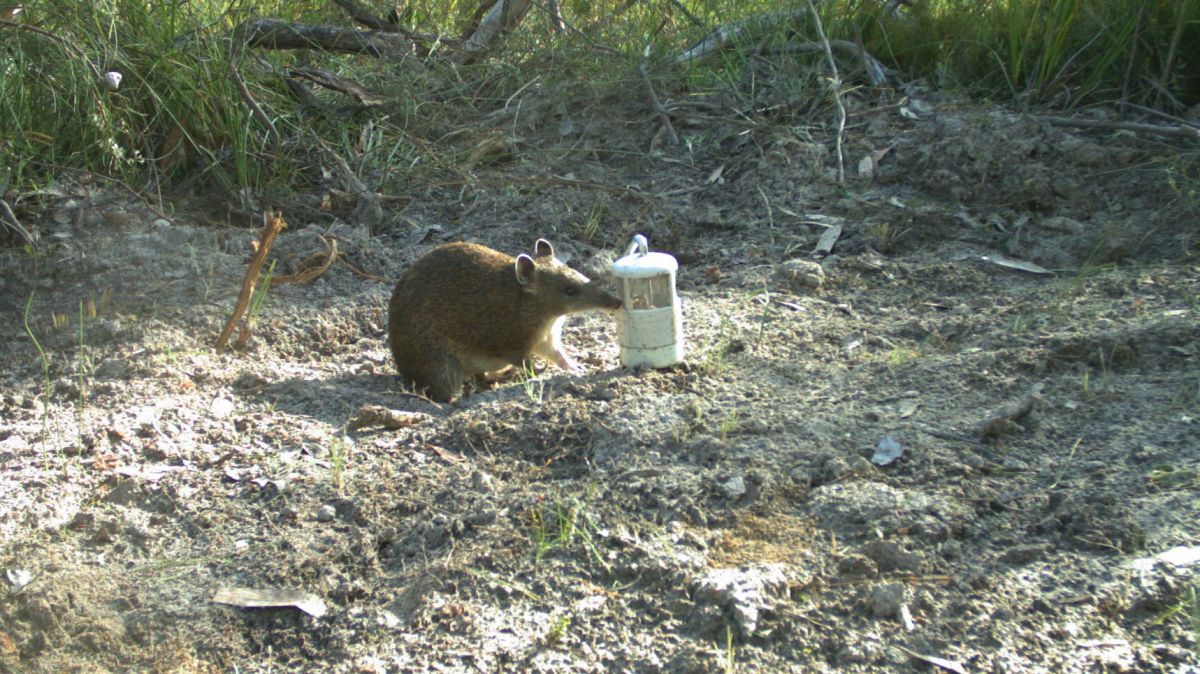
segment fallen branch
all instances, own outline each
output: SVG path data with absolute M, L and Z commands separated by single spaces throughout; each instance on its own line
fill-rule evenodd
M 381 222 L 383 215 L 382 207 L 379 194 L 371 189 L 355 174 L 346 161 L 326 142 L 319 140 L 319 145 L 333 163 L 338 177 L 346 191 L 355 194 L 357 201 L 353 214 L 355 220 L 369 228 L 373 228 Z
M 363 31 L 333 26 L 290 23 L 273 19 L 255 19 L 240 24 L 233 32 L 235 47 L 256 47 L 272 49 L 320 49 L 330 52 L 363 54 L 378 58 L 396 59 L 405 57 L 415 52 L 415 43 L 406 36 L 397 33 L 378 31 Z
M 352 80 L 336 76 L 329 72 L 321 69 L 309 67 L 288 69 L 289 76 L 307 80 L 325 88 L 346 94 L 352 98 L 358 107 L 363 108 L 376 107 L 381 105 L 385 102 L 384 98 L 367 90 Z
M 397 25 L 380 18 L 371 13 L 363 7 L 353 0 L 333 0 L 334 4 L 340 7 L 356 22 L 374 30 L 397 32 Z
M 473 63 L 476 59 L 492 49 L 502 37 L 513 30 L 525 17 L 532 5 L 531 0 L 485 0 L 485 6 L 489 7 L 475 28 L 465 40 L 461 52 L 456 55 L 455 61 L 463 65 Z
M 646 61 L 650 52 L 650 45 L 647 45 L 644 50 L 643 57 L 638 66 L 637 70 L 645 85 L 646 91 L 651 104 L 662 121 L 667 133 L 670 145 L 674 146 L 679 144 L 679 138 L 673 127 L 669 113 L 658 98 L 651 82 Z
M 812 42 L 790 43 L 780 46 L 759 48 L 754 50 L 754 54 L 779 53 L 824 53 L 827 45 L 833 50 L 841 52 L 848 52 L 859 60 L 866 74 L 868 82 L 873 86 L 879 86 L 887 82 L 887 70 L 877 58 L 859 47 L 856 43 L 845 40 L 830 39 L 823 43 Z
M 1066 117 L 1050 116 L 1037 116 L 1036 119 L 1054 126 L 1112 130 L 1122 130 L 1134 132 L 1195 139 L 1200 138 L 1200 130 L 1190 125 L 1176 126 L 1168 126 L 1142 123 L 1079 119 Z
M 271 286 L 276 262 L 272 261 L 263 277 L 263 286 L 255 290 L 251 297 L 248 310 L 249 314 L 240 327 L 236 344 L 236 349 L 243 352 L 247 345 L 262 305 Z
M 1118 106 L 1127 108 L 1174 122 L 1180 125 L 1200 129 L 1200 123 L 1192 122 L 1160 110 L 1136 104 L 1126 101 L 1117 101 Z
M 300 263 L 295 274 L 280 276 L 273 276 L 270 280 L 271 287 L 290 283 L 301 284 L 308 284 L 323 274 L 338 257 L 337 243 L 336 239 L 327 240 L 323 237 L 319 237 L 328 246 L 326 251 L 313 254 Z
M 301 107 L 309 109 L 323 115 L 332 113 L 330 108 L 316 96 L 305 86 L 294 79 L 288 78 L 283 81 L 289 92 Z
M 670 4 L 677 9 L 693 24 L 701 28 L 705 27 L 704 21 L 702 21 L 689 11 L 685 5 L 679 0 L 669 0 Z
M 498 0 L 482 0 L 470 20 L 464 27 L 460 37 L 461 41 L 466 42 L 478 29 L 482 19 L 497 3 Z
M 23 238 L 26 244 L 31 246 L 36 243 L 37 238 L 26 229 L 20 222 L 8 203 L 0 198 L 0 223 L 11 229 Z
M 226 348 L 233 331 L 240 321 L 249 304 L 263 266 L 275 237 L 286 225 L 281 215 L 269 211 L 263 214 L 264 226 L 256 250 L 249 263 L 239 296 L 234 309 L 225 327 L 215 344 L 215 348 L 220 351 Z
M 824 32 L 820 18 L 812 0 L 808 0 L 808 6 L 814 19 L 817 32 L 823 46 L 828 66 L 831 72 L 830 89 L 838 111 L 837 128 L 837 135 L 835 145 L 837 164 L 837 174 L 838 184 L 844 184 L 845 175 L 844 166 L 844 156 L 842 145 L 847 115 L 840 93 L 841 82 L 829 42 Z
M 267 128 L 271 140 L 272 152 L 276 157 L 280 157 L 281 135 L 274 125 L 270 118 L 256 101 L 252 95 L 240 74 L 234 61 L 228 63 L 230 73 L 243 100 L 251 110 L 256 119 Z
M 803 12 L 777 12 L 755 16 L 735 23 L 719 26 L 698 43 L 675 58 L 674 63 L 682 63 L 700 59 L 722 49 L 751 31 L 775 29 L 787 22 L 798 24 L 803 21 Z M 753 49 L 749 53 L 761 54 L 770 53 L 823 53 L 829 48 L 842 52 L 848 52 L 860 61 L 869 83 L 873 86 L 879 86 L 887 82 L 887 70 L 879 60 L 861 48 L 858 44 L 845 40 L 832 40 L 823 37 L 821 42 L 790 43 L 780 46 L 768 47 L 764 46 Z
M 804 14 L 798 10 L 788 12 L 774 12 L 753 16 L 734 23 L 721 25 L 713 30 L 698 43 L 675 58 L 675 63 L 681 63 L 698 59 L 718 50 L 752 30 L 759 30 L 775 28 L 786 22 L 799 23 L 803 20 Z

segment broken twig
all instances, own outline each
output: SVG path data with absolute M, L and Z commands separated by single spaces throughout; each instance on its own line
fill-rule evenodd
M 36 237 L 31 234 L 20 222 L 8 203 L 0 198 L 0 223 L 14 231 L 24 239 L 25 243 L 31 246 L 36 243 Z
M 354 419 L 349 422 L 348 430 L 355 431 L 365 427 L 378 426 L 388 430 L 392 430 L 419 425 L 431 418 L 429 414 L 407 411 L 395 410 L 378 405 L 363 405 Z
M 473 63 L 477 58 L 493 48 L 496 43 L 520 24 L 532 6 L 532 0 L 486 0 L 484 6 L 490 5 L 463 45 L 463 50 L 456 58 L 456 62 L 463 65 Z
M 231 60 L 229 64 L 229 70 L 232 78 L 243 100 L 251 110 L 256 119 L 266 127 L 271 140 L 272 153 L 278 158 L 280 154 L 281 136 L 269 117 L 253 97 L 238 70 L 235 62 Z
M 377 107 L 383 104 L 385 100 L 382 96 L 369 91 L 354 81 L 337 76 L 325 70 L 311 67 L 299 67 L 289 69 L 288 73 L 291 77 L 305 79 L 325 88 L 346 94 L 352 98 L 357 106 L 361 108 Z
M 845 178 L 843 145 L 843 139 L 847 115 L 840 93 L 841 81 L 829 42 L 824 32 L 821 20 L 812 0 L 808 0 L 808 5 L 814 20 L 817 32 L 823 46 L 828 66 L 831 72 L 830 89 L 838 112 L 837 127 L 837 135 L 835 145 L 837 164 L 837 179 L 839 185 L 844 184 Z
M 397 26 L 374 15 L 354 0 L 333 0 L 334 3 L 345 11 L 356 22 L 373 30 L 396 31 Z
M 337 243 L 336 239 L 327 239 L 320 237 L 327 247 L 325 252 L 313 254 L 300 263 L 298 270 L 295 274 L 280 276 L 272 276 L 270 280 L 271 286 L 293 283 L 298 284 L 307 284 L 321 276 L 338 257 Z
M 1200 138 L 1200 129 L 1189 125 L 1183 126 L 1169 126 L 1141 123 L 1079 119 L 1055 116 L 1037 116 L 1036 119 L 1054 126 L 1114 130 L 1122 130 L 1134 132 L 1195 139 Z
M 659 100 L 654 89 L 648 73 L 647 60 L 650 53 L 650 45 L 647 44 L 643 53 L 643 57 L 638 66 L 638 71 L 645 85 L 647 95 L 652 105 L 662 121 L 668 135 L 669 142 L 672 146 L 678 145 L 679 141 L 678 136 L 673 127 L 669 114 L 666 109 Z
M 234 309 L 225 327 L 215 344 L 215 348 L 219 351 L 223 350 L 227 347 L 230 336 L 248 307 L 264 263 L 274 239 L 279 232 L 287 225 L 280 214 L 269 211 L 263 214 L 264 226 L 256 250 L 249 263 L 239 296 Z

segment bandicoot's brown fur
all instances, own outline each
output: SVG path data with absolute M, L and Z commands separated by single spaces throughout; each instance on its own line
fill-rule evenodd
M 464 381 L 479 374 L 496 374 L 538 355 L 575 374 L 582 370 L 561 348 L 561 329 L 565 314 L 593 310 L 616 310 L 622 305 L 618 297 L 602 289 L 556 258 L 550 243 L 542 238 L 535 243 L 533 256 L 522 254 L 515 258 L 476 243 L 458 242 L 439 246 L 415 262 L 399 279 L 390 300 L 388 330 L 397 370 L 434 399 L 447 402 L 461 393 Z

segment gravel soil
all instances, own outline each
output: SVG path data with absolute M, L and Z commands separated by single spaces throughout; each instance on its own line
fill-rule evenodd
M 1200 224 L 1167 178 L 1177 150 L 1150 137 L 1049 127 L 1030 116 L 915 92 L 903 103 L 853 108 L 840 186 L 832 129 L 771 118 L 688 118 L 680 147 L 657 145 L 653 114 L 582 124 L 566 138 L 553 115 L 528 122 L 503 159 L 470 170 L 471 180 L 384 199 L 382 220 L 369 228 L 313 193 L 292 195 L 272 254 L 282 275 L 336 239 L 341 259 L 311 283 L 272 286 L 245 348 L 217 353 L 212 346 L 233 306 L 258 228 L 232 225 L 193 202 L 179 202 L 170 221 L 116 192 L 67 186 L 39 201 L 47 244 L 37 257 L 7 249 L 0 262 L 0 671 L 11 672 L 1198 672 L 1200 536 Z M 566 261 L 599 280 L 637 231 L 679 259 L 688 359 L 671 370 L 622 369 L 610 315 L 572 317 L 563 340 L 587 372 L 514 375 L 441 406 L 404 391 L 392 365 L 385 330 L 390 281 L 433 245 L 463 238 L 516 254 L 546 236 Z M 243 607 L 221 602 L 237 589 L 289 606 Z M 405 412 L 386 425 L 363 409 Z M 516 127 L 501 115 L 492 121 L 500 134 Z

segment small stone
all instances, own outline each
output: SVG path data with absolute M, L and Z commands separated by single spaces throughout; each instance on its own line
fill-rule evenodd
M 125 377 L 128 372 L 128 367 L 124 362 L 116 360 L 105 360 L 95 369 L 95 376 L 99 378 L 110 379 L 119 379 Z
M 940 554 L 945 560 L 952 561 L 959 559 L 962 554 L 961 544 L 957 541 L 952 539 L 943 542 L 938 545 L 937 549 Z
M 736 500 L 742 497 L 747 492 L 745 480 L 742 476 L 735 476 L 719 484 L 726 498 L 732 500 Z
M 484 526 L 493 524 L 497 520 L 498 514 L 496 510 L 491 508 L 485 508 L 466 515 L 465 522 L 473 526 Z
M 899 618 L 901 610 L 905 600 L 905 586 L 898 583 L 887 583 L 875 587 L 871 594 L 869 601 L 869 608 L 872 615 L 877 618 Z
M 475 471 L 471 476 L 472 489 L 482 493 L 491 493 L 495 491 L 495 480 L 491 475 L 483 471 Z
M 54 388 L 55 392 L 69 398 L 78 398 L 80 394 L 80 390 L 75 382 L 63 376 L 54 382 Z
M 1029 563 L 1036 560 L 1044 555 L 1047 550 L 1047 546 L 1040 544 L 1031 544 L 1029 545 L 1020 545 L 1014 546 L 1008 549 L 1001 555 L 1000 560 L 1005 563 L 1016 565 L 1021 565 Z
M 324 504 L 317 510 L 316 517 L 317 521 L 322 522 L 331 522 L 336 516 L 336 508 L 328 504 Z
M 840 576 L 849 577 L 859 577 L 866 578 L 875 577 L 878 573 L 878 568 L 874 561 L 865 555 L 859 554 L 850 554 L 838 560 L 837 568 Z
M 279 517 L 280 521 L 290 523 L 294 523 L 299 520 L 300 512 L 294 505 L 287 505 L 281 509 Z
M 825 277 L 824 271 L 820 264 L 810 260 L 798 259 L 783 261 L 775 275 L 790 286 L 791 291 L 798 293 L 806 293 L 818 289 L 823 285 Z
M 398 629 L 401 625 L 401 619 L 394 613 L 387 610 L 381 610 L 377 616 L 377 623 L 382 627 L 389 629 Z
M 243 392 L 250 391 L 257 391 L 266 387 L 270 383 L 267 379 L 259 373 L 246 371 L 240 374 L 234 381 L 232 385 L 235 389 Z
M 767 564 L 752 568 L 711 570 L 696 583 L 694 594 L 697 610 L 695 617 L 703 627 L 701 631 L 711 634 L 712 621 L 711 608 L 720 607 L 719 615 L 732 614 L 742 634 L 749 636 L 755 635 L 762 612 L 772 610 L 776 601 L 786 593 L 787 581 L 782 564 Z
M 876 540 L 866 545 L 863 552 L 876 563 L 880 571 L 885 572 L 893 571 L 920 572 L 923 562 L 923 558 L 920 554 L 906 551 L 893 541 Z

